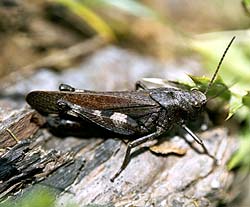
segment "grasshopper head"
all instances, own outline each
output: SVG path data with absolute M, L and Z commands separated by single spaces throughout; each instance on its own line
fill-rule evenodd
M 206 95 L 200 91 L 196 89 L 194 89 L 190 91 L 185 93 L 186 94 L 182 97 L 181 104 L 181 108 L 184 113 L 183 112 L 184 117 L 182 118 L 187 119 L 185 118 L 191 119 L 195 119 L 198 115 L 199 117 L 200 112 L 202 112 L 207 101 Z
M 200 91 L 196 89 L 194 89 L 191 91 L 191 95 L 190 102 L 189 102 L 193 108 L 197 110 L 197 109 L 201 108 L 206 104 L 207 100 L 206 95 Z

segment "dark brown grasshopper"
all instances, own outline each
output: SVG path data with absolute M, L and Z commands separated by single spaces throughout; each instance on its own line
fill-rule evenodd
M 196 89 L 190 90 L 185 90 L 178 88 L 172 88 L 168 87 L 151 89 L 146 88 L 144 85 L 138 82 L 134 91 L 102 92 L 89 91 L 76 89 L 68 85 L 63 84 L 59 86 L 59 91 L 34 91 L 29 93 L 26 99 L 29 104 L 33 108 L 42 114 L 47 116 L 53 114 L 61 117 L 65 117 L 69 120 L 77 118 L 83 121 L 91 122 L 108 131 L 126 137 L 132 137 L 132 140 L 128 144 L 124 160 L 119 170 L 111 179 L 112 182 L 126 167 L 130 159 L 131 149 L 141 144 L 158 137 L 176 125 L 180 126 L 198 142 L 202 147 L 205 153 L 209 154 L 201 139 L 200 139 L 185 125 L 191 120 L 196 118 L 204 108 L 207 101 L 206 94 L 216 78 L 218 71 L 227 51 L 235 38 L 233 37 L 226 49 L 208 86 L 204 93 Z

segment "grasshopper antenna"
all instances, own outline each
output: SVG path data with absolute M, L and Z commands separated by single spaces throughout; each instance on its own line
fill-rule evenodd
M 226 54 L 228 51 L 228 50 L 236 37 L 235 35 L 231 40 L 223 54 L 223 56 L 222 56 L 218 65 L 216 69 L 210 82 L 209 82 L 208 86 L 205 91 L 204 94 L 208 94 L 207 93 L 214 81 L 217 75 L 221 65 L 224 59 Z

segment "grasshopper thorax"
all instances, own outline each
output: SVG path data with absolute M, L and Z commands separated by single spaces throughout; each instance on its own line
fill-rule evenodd
M 164 88 L 156 90 L 155 90 L 150 93 L 151 98 L 154 100 L 166 110 L 171 116 L 175 117 L 176 121 L 177 119 L 184 120 L 191 119 L 197 117 L 198 113 L 202 111 L 207 101 L 206 95 L 200 91 L 196 89 L 190 90 L 185 90 L 174 88 Z

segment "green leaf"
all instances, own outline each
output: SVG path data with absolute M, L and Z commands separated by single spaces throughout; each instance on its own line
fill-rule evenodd
M 226 119 L 227 120 L 231 118 L 243 105 L 242 102 L 242 97 L 240 96 L 232 95 L 230 100 L 229 103 L 229 113 Z
M 115 34 L 105 21 L 103 21 L 101 17 L 100 17 L 93 11 L 88 7 L 85 5 L 74 0 L 54 0 L 54 1 L 63 5 L 67 7 L 72 12 L 84 20 L 88 24 L 101 36 L 105 39 L 109 41 L 111 40 L 115 40 L 116 38 Z
M 209 83 L 210 79 L 206 77 L 202 76 L 204 77 L 190 75 L 189 76 L 195 84 L 198 89 L 204 92 L 206 89 Z
M 239 86 L 235 85 L 230 88 L 231 96 L 231 98 L 229 102 L 229 114 L 227 118 L 227 119 L 231 118 L 231 116 L 235 114 L 238 121 L 241 122 L 245 119 L 247 118 L 247 116 L 249 109 L 246 107 L 242 107 L 244 106 L 243 102 L 243 98 L 247 93 L 246 91 L 241 89 Z
M 250 4 L 250 0 L 244 0 L 242 1 L 245 5 L 249 6 Z
M 2 204 L 0 204 L 1 207 L 34 207 L 32 206 L 39 207 L 54 207 L 55 205 L 56 196 L 53 190 L 49 188 L 45 188 L 34 186 L 32 190 L 28 192 L 25 193 L 20 197 L 14 200 L 8 200 Z
M 236 167 L 241 166 L 247 168 L 249 168 L 250 164 L 250 158 L 249 154 L 250 150 L 250 131 L 249 127 L 246 127 L 241 133 L 239 139 L 240 137 L 240 145 L 239 149 L 235 154 L 230 161 L 227 166 L 229 170 L 231 170 Z
M 246 95 L 244 95 L 242 99 L 242 103 L 246 106 L 250 108 L 250 91 L 248 91 Z
M 207 94 L 208 97 L 219 97 L 223 99 L 224 100 L 229 101 L 231 96 L 231 92 L 230 91 L 226 85 L 220 77 L 218 76 L 217 78 L 211 86 L 208 91 Z M 192 76 L 190 74 L 189 78 L 190 77 L 196 85 L 196 87 L 203 92 L 205 92 L 207 88 L 209 83 L 210 83 L 210 79 L 206 77 L 202 77 Z

